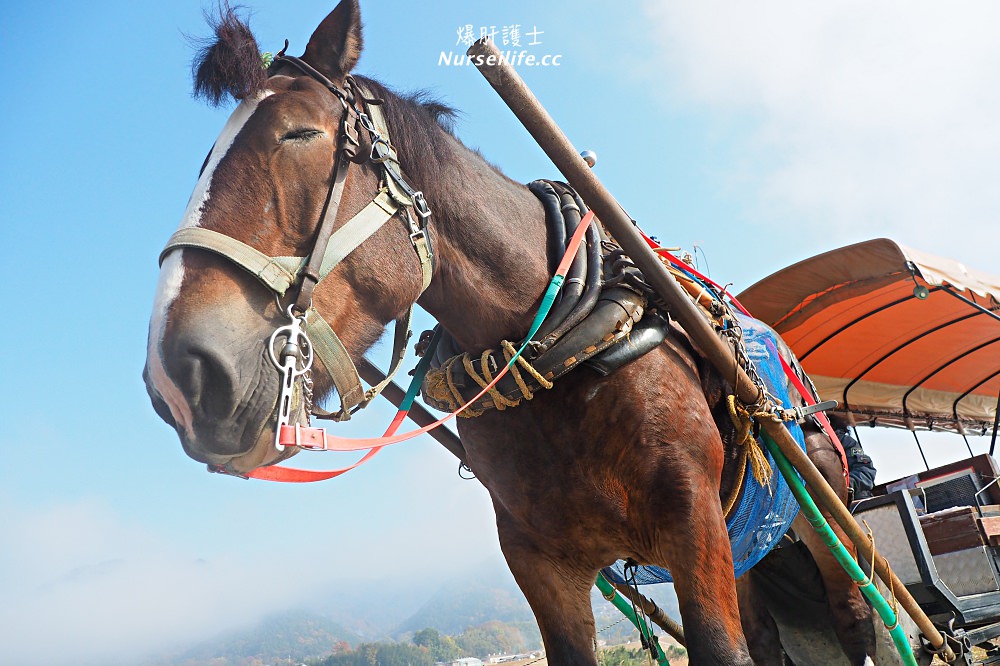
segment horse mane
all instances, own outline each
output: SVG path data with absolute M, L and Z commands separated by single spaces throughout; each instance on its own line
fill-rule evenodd
M 419 167 L 427 182 L 435 181 L 446 166 L 440 161 L 451 152 L 445 135 L 455 137 L 454 126 L 461 113 L 426 90 L 404 93 L 397 92 L 378 81 L 363 76 L 354 76 L 366 86 L 373 96 L 383 101 L 381 107 L 391 133 L 391 140 L 399 149 L 401 155 L 420 156 Z
M 251 96 L 264 88 L 267 77 L 257 41 L 246 21 L 239 16 L 240 6 L 231 7 L 227 0 L 221 0 L 215 13 L 205 12 L 205 18 L 214 34 L 214 38 L 189 38 L 199 48 L 192 63 L 192 72 L 194 83 L 194 97 L 206 100 L 211 106 L 219 106 L 226 98 L 241 99 Z
M 461 114 L 458 110 L 444 102 L 428 90 L 419 90 L 407 93 L 401 93 L 375 79 L 356 75 L 353 77 L 365 84 L 375 97 L 383 101 L 382 110 L 392 126 L 407 127 L 418 125 L 436 124 L 454 137 L 454 124 Z M 393 137 L 394 143 L 397 137 Z

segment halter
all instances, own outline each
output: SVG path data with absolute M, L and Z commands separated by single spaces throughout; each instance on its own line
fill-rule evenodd
M 285 448 L 280 439 L 282 428 L 290 425 L 292 397 L 299 379 L 303 384 L 307 415 L 347 422 L 353 413 L 367 406 L 391 381 L 405 357 L 413 306 L 394 325 L 393 363 L 385 379 L 365 392 L 356 368 L 341 340 L 312 304 L 312 295 L 316 286 L 339 265 L 341 261 L 398 213 L 407 224 L 411 242 L 421 264 L 421 295 L 430 283 L 433 270 L 433 255 L 426 229 L 431 213 L 422 192 L 413 189 L 402 176 L 396 149 L 392 146 L 380 101 L 349 75 L 343 89 L 299 58 L 284 55 L 284 48 L 275 57 L 269 70 L 283 63 L 292 66 L 322 84 L 341 102 L 344 112 L 340 120 L 332 178 L 312 250 L 307 257 L 281 256 L 272 257 L 228 235 L 195 226 L 175 231 L 160 254 L 159 263 L 174 249 L 197 248 L 219 254 L 254 276 L 280 298 L 297 285 L 295 299 L 285 311 L 291 322 L 275 330 L 268 340 L 267 355 L 282 377 L 277 407 L 278 416 L 275 431 L 275 448 L 282 452 Z M 361 130 L 368 133 L 372 148 L 367 160 L 381 168 L 380 188 L 371 202 L 335 231 L 334 227 L 350 165 L 359 154 Z M 312 404 L 311 370 L 315 356 L 322 361 L 340 398 L 341 408 L 333 413 Z M 209 470 L 227 472 L 223 467 Z M 359 101 L 367 113 L 356 106 Z

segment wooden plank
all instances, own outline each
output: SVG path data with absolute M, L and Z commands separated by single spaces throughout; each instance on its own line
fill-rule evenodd
M 920 517 L 920 522 L 930 550 L 933 555 L 938 555 L 981 546 L 987 542 L 980 528 L 977 512 L 971 507 L 956 507 L 951 509 Z
M 978 519 L 979 525 L 983 536 L 988 544 L 995 547 L 1000 546 L 1000 516 L 987 516 Z

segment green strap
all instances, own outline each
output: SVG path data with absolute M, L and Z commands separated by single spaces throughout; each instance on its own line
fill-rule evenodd
M 176 231 L 171 237 L 160 255 L 159 261 L 161 265 L 166 256 L 175 249 L 188 248 L 199 248 L 219 254 L 237 264 L 256 277 L 267 286 L 280 295 L 284 295 L 288 288 L 297 281 L 296 276 L 306 261 L 302 257 L 271 257 L 242 242 L 224 234 L 200 227 L 188 227 Z
M 655 634 L 653 629 L 645 619 L 636 614 L 632 606 L 611 584 L 602 573 L 598 573 L 595 585 L 605 599 L 611 602 L 638 630 L 643 638 L 649 643 L 655 645 L 656 659 L 658 664 L 669 666 L 669 661 L 665 652 L 659 644 L 658 638 Z

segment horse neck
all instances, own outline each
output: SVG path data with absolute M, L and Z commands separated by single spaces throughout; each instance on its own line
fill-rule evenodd
M 432 282 L 420 300 L 420 305 L 436 318 L 466 350 L 475 351 L 496 346 L 501 339 L 518 340 L 526 334 L 549 278 L 546 251 L 546 235 L 543 206 L 526 187 L 507 178 L 445 131 L 435 128 L 441 135 L 433 155 L 408 155 L 401 149 L 401 160 L 426 195 L 433 212 L 431 233 L 434 242 L 435 268 Z

